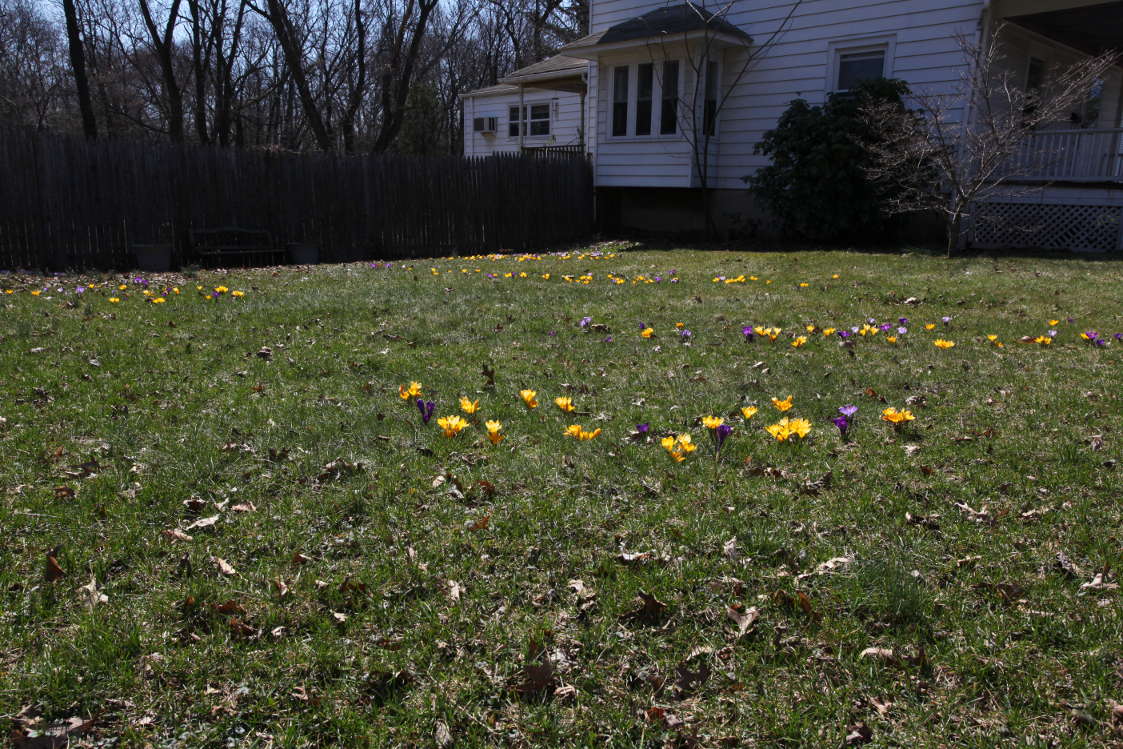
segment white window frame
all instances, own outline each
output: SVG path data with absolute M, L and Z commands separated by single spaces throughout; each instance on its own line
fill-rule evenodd
M 884 55 L 882 77 L 892 78 L 894 71 L 896 35 L 880 35 L 876 36 L 853 37 L 831 41 L 828 45 L 827 74 L 824 91 L 828 93 L 844 93 L 848 90 L 838 88 L 841 60 L 844 55 L 873 53 L 881 51 Z
M 608 139 L 612 141 L 660 141 L 682 139 L 682 107 L 689 103 L 683 98 L 686 82 L 686 62 L 678 57 L 670 57 L 661 60 L 646 60 L 615 64 L 606 62 L 603 67 L 607 72 L 607 89 L 609 94 L 606 98 L 607 104 L 606 129 Z M 676 120 L 676 133 L 660 134 L 663 84 L 663 67 L 666 62 L 678 62 L 678 104 L 679 114 Z M 653 75 L 651 121 L 651 131 L 649 135 L 636 135 L 635 114 L 637 110 L 639 64 L 653 63 Z M 613 112 L 616 101 L 615 94 L 615 72 L 616 68 L 626 68 L 628 72 L 627 125 L 624 135 L 613 135 Z
M 519 133 L 511 134 L 511 125 L 515 125 L 517 130 L 521 130 L 524 138 L 546 138 L 553 134 L 553 124 L 554 114 L 551 100 L 524 101 L 522 114 L 524 118 L 517 120 L 511 120 L 511 110 L 519 110 L 520 106 L 518 103 L 508 104 L 507 109 L 507 140 L 515 140 L 519 139 Z M 533 123 L 543 121 L 547 122 L 547 134 L 531 134 L 530 127 Z M 547 115 L 546 119 L 540 118 L 531 118 L 532 109 L 536 106 L 546 107 Z

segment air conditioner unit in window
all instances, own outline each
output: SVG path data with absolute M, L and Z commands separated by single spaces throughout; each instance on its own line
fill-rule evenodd
M 479 133 L 487 134 L 496 132 L 497 128 L 497 117 L 480 117 L 473 120 L 473 131 Z

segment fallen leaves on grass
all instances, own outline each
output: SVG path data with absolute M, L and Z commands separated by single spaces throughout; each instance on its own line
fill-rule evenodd
M 531 696 L 540 694 L 554 688 L 556 682 L 555 667 L 542 641 L 533 638 L 529 641 L 524 665 L 520 671 L 519 678 L 514 686 L 514 691 L 523 696 Z
M 61 553 L 61 546 L 57 546 L 51 551 L 46 556 L 44 572 L 44 580 L 47 582 L 53 582 L 65 577 L 66 573 L 61 567 L 57 558 Z
M 189 542 L 193 540 L 194 537 L 177 528 L 172 529 L 166 529 L 161 531 L 161 535 L 173 541 L 178 541 Z
M 1104 591 L 1119 590 L 1119 584 L 1105 581 L 1105 572 L 1098 572 L 1090 582 L 1084 583 L 1080 586 L 1081 590 Z
M 739 638 L 747 633 L 759 616 L 759 610 L 755 607 L 750 607 L 746 609 L 743 604 L 736 603 L 726 607 L 726 616 L 733 621 L 737 628 L 737 637 Z
M 222 575 L 229 576 L 237 575 L 235 568 L 232 566 L 225 560 L 219 557 L 211 557 L 211 561 L 217 568 Z
M 656 597 L 640 590 L 635 600 L 639 605 L 637 609 L 626 613 L 620 617 L 621 621 L 652 625 L 658 624 L 664 620 L 667 615 L 668 606 Z
M 90 582 L 86 585 L 78 588 L 81 600 L 86 605 L 89 610 L 93 610 L 99 603 L 104 603 L 108 602 L 108 597 L 99 591 L 97 584 L 96 577 L 91 576 Z

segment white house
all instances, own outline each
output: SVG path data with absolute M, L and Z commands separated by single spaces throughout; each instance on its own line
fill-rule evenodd
M 518 70 L 506 77 L 497 85 L 470 92 L 462 96 L 464 123 L 464 156 L 474 157 L 543 149 L 547 151 L 583 153 L 587 120 L 586 94 L 589 65 L 585 60 L 558 55 Z
M 523 78 L 534 65 L 503 81 L 509 88 L 471 93 L 465 101 L 466 126 L 485 108 L 496 113 L 503 131 L 492 137 L 511 150 L 547 145 L 508 123 L 520 112 L 512 101 L 555 101 L 559 128 L 562 110 L 584 115 L 577 140 L 592 159 L 600 214 L 638 228 L 681 229 L 699 225 L 698 190 L 704 173 L 722 217 L 735 223 L 759 216 L 742 179 L 766 162 L 752 150 L 795 97 L 815 104 L 865 78 L 882 76 L 903 79 L 914 90 L 952 93 L 967 69 L 958 38 L 983 39 L 1004 20 L 1005 61 L 1024 85 L 1032 87 L 1077 56 L 1123 47 L 1123 2 L 1087 0 L 812 0 L 760 3 L 744 0 L 713 2 L 714 17 L 704 7 L 665 0 L 590 0 L 590 34 L 564 47 L 566 88 L 552 89 L 549 77 Z M 1045 227 L 1033 237 L 1006 235 L 996 228 L 975 237 L 976 244 L 1007 244 L 1029 241 L 1036 245 L 1123 250 L 1123 70 L 1115 68 L 1072 120 L 1035 136 L 1059 155 L 1029 179 L 1046 185 L 1043 189 L 997 201 L 989 208 L 1021 225 L 1035 221 Z M 746 54 L 771 40 L 765 52 L 746 69 Z M 700 133 L 710 133 L 708 153 L 702 153 Z M 561 105 L 567 95 L 577 100 L 575 111 Z M 481 153 L 475 136 L 465 153 Z M 574 59 L 587 61 L 585 69 L 573 65 Z

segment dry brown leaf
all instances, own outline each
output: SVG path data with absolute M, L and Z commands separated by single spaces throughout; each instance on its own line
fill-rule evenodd
M 892 648 L 873 647 L 868 647 L 860 653 L 859 658 L 868 658 L 881 661 L 887 663 L 896 664 L 900 662 L 900 659 Z
M 759 610 L 754 606 L 747 609 L 741 604 L 734 604 L 726 608 L 726 614 L 736 625 L 738 629 L 738 638 L 744 635 L 753 625 L 759 615 Z
M 232 576 L 236 574 L 236 570 L 224 559 L 217 557 L 211 557 L 211 560 L 222 574 L 228 576 Z
M 816 574 L 820 575 L 829 573 L 848 565 L 854 561 L 853 557 L 842 556 L 830 559 L 817 566 L 816 570 Z
M 292 564 L 297 565 L 303 565 L 313 560 L 309 557 L 299 552 L 293 555 L 291 559 Z
M 83 602 L 91 611 L 100 603 L 104 603 L 108 602 L 107 596 L 99 591 L 97 586 L 96 577 L 91 576 L 90 582 L 86 586 L 81 586 L 77 589 Z
M 256 511 L 255 505 L 251 502 L 237 504 L 231 507 L 231 511 L 245 513 Z
M 454 580 L 448 580 L 449 592 L 449 596 L 454 602 L 458 602 L 460 600 L 461 596 L 466 590 L 460 583 Z
M 737 541 L 736 537 L 733 537 L 723 543 L 723 555 L 731 561 L 737 561 L 741 555 L 737 548 Z
M 186 526 L 184 530 L 190 530 L 209 527 L 214 525 L 220 519 L 220 515 L 214 515 L 205 518 L 201 518 Z
M 1119 584 L 1105 581 L 1105 574 L 1099 571 L 1094 577 L 1092 581 L 1084 583 L 1080 586 L 1081 590 L 1109 591 L 1119 589 Z
M 47 554 L 46 559 L 44 573 L 44 578 L 46 582 L 53 582 L 65 577 L 66 573 L 61 567 L 57 559 L 58 556 L 61 552 L 61 546 L 56 548 Z
M 490 513 L 482 516 L 474 521 L 469 521 L 466 528 L 470 531 L 479 531 L 487 529 L 490 524 Z
M 436 724 L 434 734 L 434 741 L 440 749 L 446 749 L 454 744 L 454 740 L 446 723 L 439 720 Z
M 279 597 L 283 598 L 288 595 L 289 589 L 283 578 L 277 577 L 273 581 Z
M 193 540 L 194 537 L 177 528 L 173 529 L 166 529 L 160 532 L 164 537 L 174 541 L 180 541 L 189 542 Z
M 650 594 L 640 590 L 635 600 L 639 604 L 638 608 L 621 616 L 621 621 L 633 621 L 645 624 L 656 624 L 666 617 L 667 605 Z

